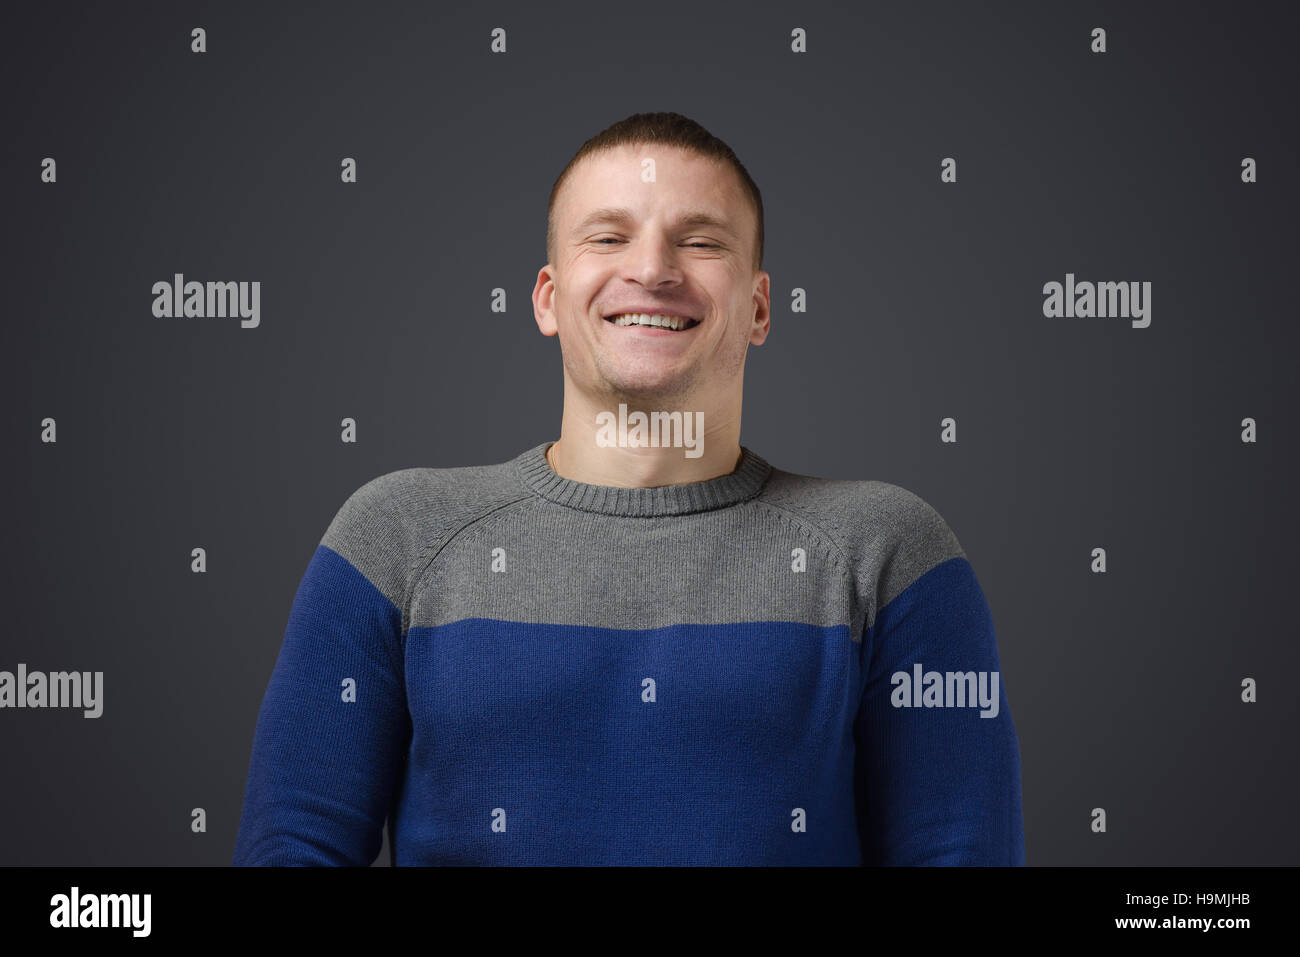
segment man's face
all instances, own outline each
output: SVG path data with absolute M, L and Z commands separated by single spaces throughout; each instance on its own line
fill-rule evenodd
M 753 269 L 757 219 L 731 167 L 678 147 L 643 143 L 595 153 L 574 166 L 557 199 L 553 262 L 541 268 L 533 295 L 536 321 L 544 335 L 559 335 L 566 373 L 585 394 L 600 397 L 688 399 L 696 389 L 720 393 L 739 388 L 747 346 L 764 342 L 769 326 L 769 274 Z M 662 314 L 691 318 L 695 323 L 682 331 L 614 323 L 610 317 L 626 313 Z M 653 159 L 654 181 L 644 181 L 645 159 Z M 701 214 L 714 222 L 690 220 Z

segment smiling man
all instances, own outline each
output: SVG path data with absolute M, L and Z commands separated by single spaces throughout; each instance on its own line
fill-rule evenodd
M 644 116 L 631 118 L 584 145 L 555 184 L 548 213 L 547 264 L 540 270 L 533 296 L 537 321 L 543 335 L 559 335 L 564 367 L 564 405 L 560 439 L 548 449 L 548 462 L 559 475 L 595 485 L 637 487 L 680 485 L 728 474 L 739 465 L 743 373 L 747 347 L 764 343 L 769 327 L 770 276 L 761 269 L 761 195 L 737 159 L 719 142 L 707 153 L 709 135 L 683 119 Z M 645 417 L 681 414 L 683 430 L 693 421 L 703 421 L 702 455 L 689 457 L 671 447 L 597 443 L 600 423 L 623 404 Z M 687 142 L 636 142 L 657 128 Z
M 565 381 L 561 434 L 495 466 L 406 469 L 377 477 L 356 490 L 331 521 L 302 579 L 256 725 L 235 864 L 370 864 L 389 824 L 392 864 L 1024 864 L 1019 752 L 988 605 L 963 549 L 938 512 L 912 493 L 882 481 L 820 479 L 778 469 L 739 442 L 746 349 L 764 343 L 770 324 L 761 194 L 732 151 L 696 123 L 675 113 L 633 115 L 586 142 L 555 182 L 548 213 L 547 256 L 532 297 L 540 332 L 559 339 Z

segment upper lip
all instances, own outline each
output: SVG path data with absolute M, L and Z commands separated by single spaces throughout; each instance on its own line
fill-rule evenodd
M 607 318 L 630 313 L 635 314 L 661 315 L 698 321 L 700 317 L 673 307 L 633 304 L 603 312 L 602 317 Z

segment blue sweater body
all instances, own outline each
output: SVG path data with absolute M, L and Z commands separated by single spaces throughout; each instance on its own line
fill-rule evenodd
M 821 479 L 778 470 L 746 448 L 736 472 L 694 485 L 628 489 L 573 483 L 550 470 L 543 443 L 498 466 L 403 470 L 375 478 L 352 495 L 332 520 L 302 579 L 257 720 L 234 864 L 363 866 L 376 860 L 386 823 L 395 865 L 712 865 L 1024 864 L 1019 752 L 987 603 L 965 553 L 938 513 L 910 492 L 883 482 Z

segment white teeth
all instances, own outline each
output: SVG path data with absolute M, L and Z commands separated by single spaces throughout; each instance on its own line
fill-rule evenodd
M 621 326 L 634 325 L 645 325 L 668 328 L 679 331 L 689 325 L 690 320 L 656 314 L 644 314 L 631 313 L 619 315 L 613 319 L 614 324 Z

